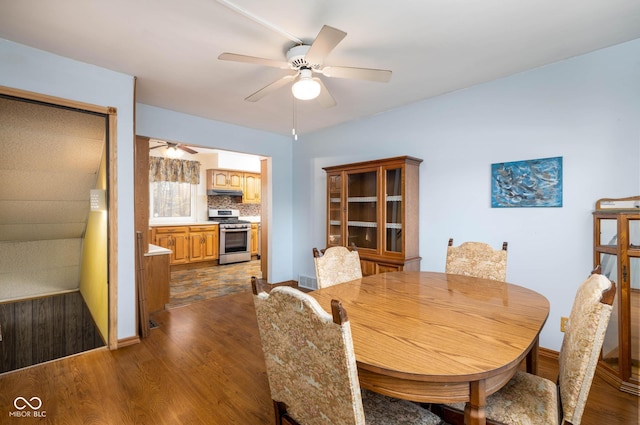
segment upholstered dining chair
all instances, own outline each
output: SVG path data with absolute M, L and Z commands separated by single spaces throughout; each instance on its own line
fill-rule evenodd
M 313 252 L 318 289 L 360 278 L 362 278 L 362 272 L 359 255 L 356 246 L 352 245 L 351 251 L 347 247 L 339 246 L 329 247 L 321 252 L 318 248 L 313 248 Z
M 507 257 L 507 242 L 503 242 L 502 250 L 494 250 L 490 245 L 480 242 L 465 242 L 455 248 L 453 245 L 453 238 L 450 238 L 448 244 L 447 251 L 445 272 L 451 274 L 457 274 L 471 276 L 499 281 L 506 281 Z
M 404 400 L 393 399 L 370 391 L 360 389 L 350 327 L 346 312 L 338 301 L 332 300 L 332 315 L 324 311 L 317 301 L 308 295 L 294 288 L 286 286 L 275 287 L 268 294 L 262 290 L 260 281 L 254 277 L 252 283 L 256 312 L 271 394 L 274 405 L 276 424 L 309 425 L 341 424 L 348 425 L 401 425 L 435 425 L 440 423 L 440 418 L 417 404 Z
M 569 318 L 559 356 L 559 373 L 557 385 L 547 379 L 520 371 L 499 391 L 487 397 L 485 410 L 488 424 L 529 425 L 539 425 L 580 424 L 602 346 L 606 329 L 611 315 L 612 305 L 616 290 L 615 284 L 602 275 L 594 272 L 578 289 Z M 464 403 L 458 403 L 443 406 L 442 416 L 447 422 L 456 423 L 455 416 L 460 417 L 464 408 Z

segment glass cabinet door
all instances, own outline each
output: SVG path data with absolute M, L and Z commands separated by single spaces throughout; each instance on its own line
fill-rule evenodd
M 378 213 L 377 194 L 378 189 L 377 170 L 353 173 L 347 173 L 348 182 L 347 191 L 347 234 L 348 236 L 347 245 L 355 244 L 358 249 L 363 248 L 377 250 L 378 244 L 378 238 L 377 217 Z
M 402 185 L 402 168 L 385 169 L 385 215 L 386 251 L 391 252 L 402 252 L 403 244 L 403 236 L 402 232 L 403 224 Z
M 630 218 L 628 221 L 628 234 L 629 244 L 628 248 L 629 260 L 628 272 L 629 292 L 630 296 L 629 302 L 630 332 L 630 339 L 631 345 L 630 349 L 631 355 L 631 380 L 636 382 L 640 381 L 639 366 L 640 368 L 640 218 Z
M 640 394 L 639 370 L 640 360 L 640 214 L 628 208 L 627 210 L 599 210 L 594 215 L 594 264 L 600 266 L 602 274 L 617 285 L 616 296 L 612 305 L 612 314 L 606 331 L 602 349 L 602 363 L 606 366 L 605 370 L 619 389 L 634 394 Z
M 343 210 L 342 199 L 342 188 L 341 183 L 342 181 L 341 174 L 328 175 L 328 195 L 329 199 L 328 208 L 328 219 L 329 223 L 328 230 L 328 246 L 337 246 L 342 245 L 343 241 L 342 240 L 343 230 L 342 225 L 343 219 L 342 214 Z
M 603 361 L 611 368 L 616 371 L 619 371 L 620 367 L 619 323 L 619 305 L 618 300 L 613 300 L 611 317 L 608 325 L 603 343 L 602 356 Z M 616 255 L 606 254 L 600 254 L 601 273 L 610 280 L 616 282 L 619 286 L 617 278 L 617 271 L 618 267 Z

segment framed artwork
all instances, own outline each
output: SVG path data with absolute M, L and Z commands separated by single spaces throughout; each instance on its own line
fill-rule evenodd
M 491 208 L 522 207 L 562 207 L 563 194 L 562 175 L 562 157 L 546 158 L 511 162 L 497 163 L 491 165 Z

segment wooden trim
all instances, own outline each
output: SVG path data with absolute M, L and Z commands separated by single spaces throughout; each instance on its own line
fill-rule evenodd
M 67 107 L 92 112 L 103 114 L 110 114 L 110 108 L 62 98 L 24 90 L 4 86 L 0 86 L 0 94 L 11 96 L 18 98 L 27 99 L 59 106 Z
M 549 349 L 544 347 L 539 347 L 538 352 L 538 356 L 541 357 L 545 357 L 545 358 L 553 361 L 558 362 L 559 358 L 559 352 L 554 350 Z
M 133 336 L 121 339 L 117 341 L 118 348 L 128 347 L 127 346 L 139 344 L 141 342 L 139 336 L 135 335 Z
M 268 267 L 269 251 L 268 234 L 269 236 L 269 212 L 271 209 L 271 195 L 269 192 L 269 169 L 270 159 L 263 159 L 260 161 L 261 171 L 261 192 L 260 245 L 260 261 L 262 276 L 264 279 L 268 279 L 269 273 Z
M 117 330 L 118 318 L 118 263 L 117 259 L 118 249 L 118 220 L 117 161 L 117 112 L 116 108 L 108 108 L 109 113 L 108 136 L 108 148 L 109 152 L 108 171 L 108 229 L 109 234 L 108 255 L 109 315 L 108 345 L 109 349 L 114 350 L 118 348 L 118 334 Z

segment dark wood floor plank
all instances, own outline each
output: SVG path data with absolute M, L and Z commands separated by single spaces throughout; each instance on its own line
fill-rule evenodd
M 27 366 L 33 364 L 35 358 L 31 343 L 34 337 L 33 320 L 33 303 L 16 303 L 14 313 L 14 324 L 16 361 L 11 368 L 18 368 Z
M 99 347 L 105 345 L 96 329 L 87 307 L 78 291 L 68 293 L 7 303 L 0 304 L 0 312 L 3 316 L 0 323 L 3 327 L 4 341 L 0 342 L 2 353 L 0 357 L 0 373 L 25 367 Z

